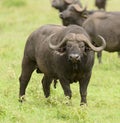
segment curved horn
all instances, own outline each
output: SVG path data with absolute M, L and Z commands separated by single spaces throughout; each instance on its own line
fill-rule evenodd
M 66 3 L 71 4 L 75 1 L 73 0 L 65 0 Z
M 80 36 L 78 33 L 77 38 L 77 40 L 81 40 L 88 44 L 91 49 L 97 52 L 101 51 L 106 47 L 106 43 L 104 38 L 102 36 L 98 35 L 98 36 L 101 40 L 102 41 L 102 45 L 99 47 L 95 47 L 84 34 L 80 34 Z
M 72 5 L 77 12 L 83 12 L 85 9 L 81 7 L 79 6 L 81 5 L 76 4 L 72 4 Z
M 72 5 L 77 12 L 82 12 L 86 10 L 87 6 L 83 7 L 85 8 L 82 7 L 78 4 L 72 4 Z
M 60 48 L 60 46 L 61 46 L 68 40 L 74 40 L 75 38 L 75 34 L 74 33 L 71 33 L 67 34 L 59 44 L 55 45 L 52 44 L 50 40 L 49 43 L 49 47 L 52 49 L 56 50 Z

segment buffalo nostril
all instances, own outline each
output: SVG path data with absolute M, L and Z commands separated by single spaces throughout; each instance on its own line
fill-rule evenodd
M 80 58 L 79 54 L 77 57 L 76 55 L 76 59 L 79 60 Z

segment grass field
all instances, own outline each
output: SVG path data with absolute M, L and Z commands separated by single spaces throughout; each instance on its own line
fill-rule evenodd
M 51 8 L 49 0 L 1 0 L 0 3 L 0 123 L 62 123 L 120 123 L 120 60 L 117 55 L 117 53 L 113 53 L 103 52 L 103 64 L 98 64 L 97 58 L 95 60 L 95 64 L 93 69 L 93 73 L 91 79 L 88 89 L 88 107 L 79 107 L 80 101 L 78 82 L 71 85 L 73 96 L 70 105 L 66 105 L 66 100 L 60 85 L 57 85 L 57 89 L 51 88 L 51 97 L 46 100 L 43 93 L 41 83 L 42 73 L 40 76 L 34 72 L 30 82 L 27 89 L 26 96 L 26 102 L 21 105 L 18 101 L 19 83 L 18 79 L 21 71 L 21 64 L 25 42 L 30 33 L 40 26 L 46 24 L 50 23 L 57 24 L 62 24 L 58 16 L 58 12 L 52 8 Z M 120 0 L 108 0 L 107 11 L 120 11 Z M 95 9 L 93 0 L 88 0 L 88 9 Z

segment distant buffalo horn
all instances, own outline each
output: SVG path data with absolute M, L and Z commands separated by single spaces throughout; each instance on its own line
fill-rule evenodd
M 106 43 L 104 38 L 102 36 L 98 35 L 98 36 L 101 40 L 102 41 L 102 45 L 99 47 L 95 47 L 84 34 L 77 34 L 77 40 L 81 41 L 81 40 L 86 43 L 87 43 L 89 47 L 93 50 L 97 52 L 101 51 L 106 47 Z
M 63 39 L 59 44 L 55 45 L 53 45 L 49 40 L 49 47 L 52 49 L 56 50 L 60 48 L 66 41 L 71 40 L 75 40 L 75 34 L 73 33 L 69 33 L 66 37 L 65 35 L 65 39 L 64 37 Z
M 72 5 L 76 11 L 80 12 L 84 11 L 84 8 L 81 8 L 78 4 L 74 4 Z
M 74 0 L 65 0 L 65 2 L 69 4 L 73 3 Z

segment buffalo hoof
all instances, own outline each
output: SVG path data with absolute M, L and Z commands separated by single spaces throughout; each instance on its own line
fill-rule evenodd
M 72 103 L 69 96 L 66 96 L 63 102 L 63 104 L 70 105 L 72 105 Z
M 19 97 L 19 102 L 23 103 L 25 100 L 25 95 Z
M 80 106 L 85 106 L 86 108 L 87 104 L 87 103 L 82 102 L 81 101 Z

